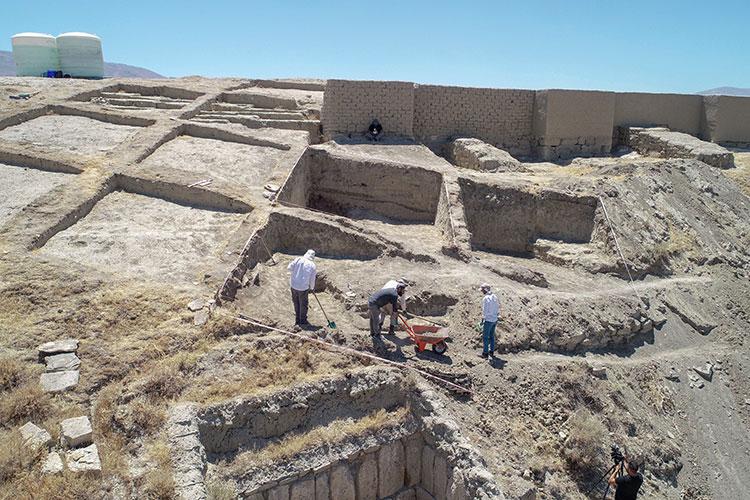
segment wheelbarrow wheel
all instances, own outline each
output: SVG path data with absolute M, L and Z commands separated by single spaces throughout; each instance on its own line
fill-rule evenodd
M 446 342 L 445 341 L 441 341 L 432 345 L 432 348 L 434 352 L 440 355 L 444 354 L 447 350 L 448 347 Z

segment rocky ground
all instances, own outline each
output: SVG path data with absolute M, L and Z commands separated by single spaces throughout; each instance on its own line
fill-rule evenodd
M 175 489 L 166 425 L 170 409 L 185 402 L 211 406 L 237 396 L 262 395 L 361 369 L 373 362 L 283 334 L 294 329 L 285 265 L 309 247 L 318 251 L 318 298 L 337 328 L 330 329 L 315 300 L 311 298 L 311 329 L 300 334 L 387 359 L 472 389 L 462 396 L 431 377 L 425 379 L 508 498 L 580 498 L 609 466 L 609 445 L 615 443 L 645 458 L 645 495 L 650 498 L 743 498 L 750 454 L 750 357 L 746 337 L 750 307 L 749 151 L 733 150 L 735 169 L 720 170 L 693 159 L 645 158 L 633 153 L 620 157 L 574 160 L 564 164 L 530 163 L 490 172 L 459 167 L 422 146 L 396 140 L 377 145 L 349 139 L 320 144 L 314 129 L 322 100 L 322 83 L 199 79 L 84 82 L 12 78 L 0 82 L 0 195 L 0 424 L 5 445 L 0 453 L 0 497 L 171 498 Z M 373 341 L 367 333 L 366 298 L 389 279 L 408 279 L 408 308 L 414 313 L 448 325 L 452 341 L 446 354 L 417 353 L 403 331 Z M 491 283 L 501 302 L 497 357 L 491 364 L 479 357 L 480 282 Z M 79 344 L 53 363 L 37 349 L 46 342 L 71 338 Z M 161 93 L 185 96 L 174 108 L 149 107 L 157 86 L 178 89 Z M 116 92 L 140 95 L 137 109 L 111 104 Z M 277 332 L 233 320 L 240 314 L 283 331 Z M 6 94 L 40 91 L 27 101 L 8 100 Z M 29 421 L 36 439 L 34 447 L 19 429 Z M 69 380 L 78 377 L 54 393 L 45 381 Z M 56 473 L 55 453 L 65 465 Z M 213 488 L 214 499 L 228 491 Z

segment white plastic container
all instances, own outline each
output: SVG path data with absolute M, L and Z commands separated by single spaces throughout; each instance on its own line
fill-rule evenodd
M 71 32 L 58 35 L 56 39 L 60 62 L 60 68 L 64 75 L 69 75 L 75 78 L 103 78 L 104 68 L 101 40 L 98 36 L 92 34 L 76 32 Z
M 12 36 L 12 45 L 13 57 L 16 67 L 16 72 L 17 76 L 46 76 L 48 71 L 56 71 L 60 70 L 60 65 L 56 40 L 54 36 L 47 34 L 27 32 L 28 33 L 20 33 Z

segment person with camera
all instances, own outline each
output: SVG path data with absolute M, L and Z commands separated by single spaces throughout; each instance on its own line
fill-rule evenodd
M 643 477 L 638 470 L 638 464 L 628 459 L 622 458 L 622 467 L 616 467 L 609 478 L 608 482 L 610 486 L 616 488 L 614 500 L 636 500 L 639 489 L 643 482 Z M 618 472 L 625 470 L 624 474 L 618 475 Z

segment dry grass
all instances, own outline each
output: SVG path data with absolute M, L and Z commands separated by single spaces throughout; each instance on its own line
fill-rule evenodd
M 600 420 L 587 410 L 579 410 L 569 419 L 569 435 L 563 454 L 572 470 L 581 474 L 588 475 L 601 468 L 603 458 L 605 454 L 603 444 L 608 436 L 607 430 Z
M 0 434 L 0 440 L 3 444 L 0 448 L 0 484 L 8 482 L 14 478 L 27 472 L 40 457 L 41 452 L 35 453 L 28 447 L 24 445 L 19 431 L 7 431 Z
M 750 153 L 734 153 L 736 169 L 724 170 L 722 172 L 737 183 L 743 192 L 748 196 L 750 196 Z
M 7 427 L 25 423 L 27 421 L 39 422 L 48 418 L 54 411 L 54 406 L 51 398 L 47 393 L 43 392 L 38 384 L 29 383 L 9 393 L 5 393 L 0 401 L 0 425 Z
M 668 260 L 668 258 L 687 253 L 696 249 L 698 244 L 694 235 L 679 229 L 670 224 L 669 227 L 669 235 L 666 241 L 661 242 L 654 247 L 653 253 L 656 259 Z
M 336 420 L 323 427 L 318 427 L 306 433 L 289 435 L 277 443 L 271 444 L 258 451 L 249 451 L 242 454 L 232 463 L 232 468 L 239 470 L 246 470 L 249 466 L 271 464 L 280 460 L 292 458 L 304 450 L 326 443 L 327 446 L 353 437 L 362 436 L 387 427 L 399 426 L 406 419 L 409 412 L 409 407 L 402 407 L 389 413 L 383 409 L 378 410 L 357 420 L 349 419 Z
M 237 499 L 236 488 L 234 484 L 230 482 L 226 482 L 215 479 L 208 481 L 206 485 L 207 493 L 207 500 L 233 500 Z
M 293 342 L 291 343 L 279 344 L 269 349 L 252 349 L 237 357 L 235 364 L 246 369 L 235 377 L 219 376 L 209 373 L 199 379 L 183 394 L 182 399 L 204 403 L 220 401 L 239 395 L 267 393 L 279 387 L 284 387 L 295 383 L 315 381 L 351 365 L 349 360 L 309 345 Z
M 1 358 L 0 359 L 0 393 L 12 390 L 21 385 L 28 377 L 27 371 L 24 364 L 14 358 L 6 356 Z
M 148 449 L 148 456 L 155 466 L 145 475 L 145 483 L 143 489 L 148 499 L 159 500 L 170 500 L 175 498 L 175 488 L 169 448 L 165 440 L 159 439 L 151 444 Z

